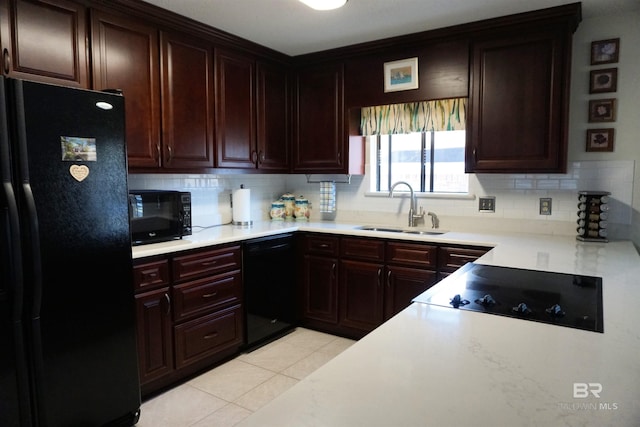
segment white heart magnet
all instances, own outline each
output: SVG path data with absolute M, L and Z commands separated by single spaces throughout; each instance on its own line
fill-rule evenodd
M 84 165 L 71 165 L 69 170 L 72 177 L 78 181 L 79 183 L 88 177 L 90 171 L 88 167 Z

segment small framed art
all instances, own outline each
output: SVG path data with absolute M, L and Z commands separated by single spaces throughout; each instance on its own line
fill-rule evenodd
M 589 93 L 596 93 L 617 92 L 617 78 L 618 68 L 610 68 L 606 69 L 594 70 L 590 72 L 590 82 Z
M 588 122 L 614 122 L 616 119 L 616 98 L 606 99 L 589 100 L 589 115 Z
M 614 136 L 614 128 L 608 128 L 606 129 L 587 129 L 586 147 L 586 151 L 597 152 L 613 152 Z
M 418 78 L 418 57 L 384 63 L 384 92 L 402 91 L 405 90 L 416 89 L 419 87 Z
M 615 39 L 611 39 L 595 41 L 591 43 L 591 65 L 595 65 L 611 63 L 617 63 L 619 59 L 620 38 L 616 38 Z

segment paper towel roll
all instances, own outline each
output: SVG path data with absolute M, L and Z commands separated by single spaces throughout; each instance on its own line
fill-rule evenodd
M 232 220 L 234 225 L 251 225 L 252 223 L 250 216 L 251 209 L 250 202 L 250 189 L 241 188 L 233 191 L 232 202 L 233 203 L 232 210 Z

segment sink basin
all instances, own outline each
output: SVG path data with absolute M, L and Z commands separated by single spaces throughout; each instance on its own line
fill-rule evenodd
M 367 225 L 363 226 L 356 227 L 356 229 L 368 231 L 389 232 L 398 233 L 402 233 L 420 235 L 439 235 L 444 234 L 448 231 L 441 230 L 431 229 L 433 230 L 415 229 L 394 227 L 380 226 L 370 226 Z

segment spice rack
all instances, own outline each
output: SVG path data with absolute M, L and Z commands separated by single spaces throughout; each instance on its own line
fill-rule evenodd
M 610 192 L 584 191 L 578 192 L 578 202 L 577 239 L 583 241 L 604 242 L 608 242 L 607 235 L 607 223 L 609 207 L 608 202 Z

